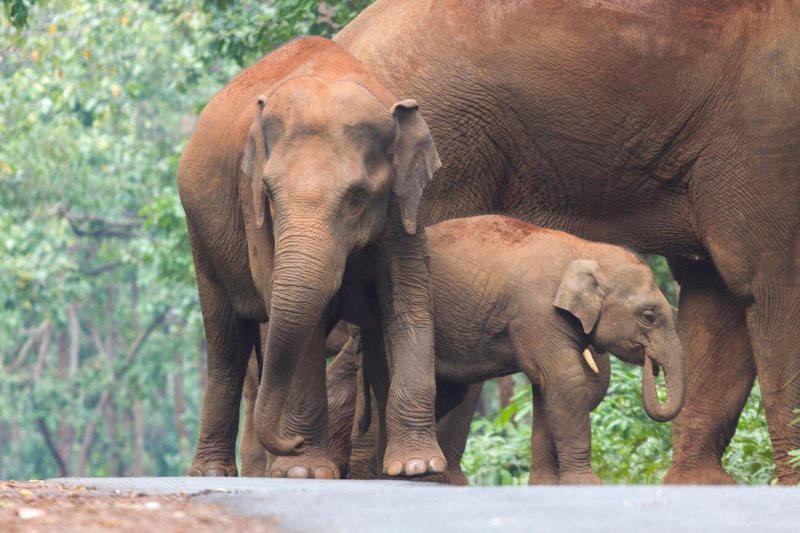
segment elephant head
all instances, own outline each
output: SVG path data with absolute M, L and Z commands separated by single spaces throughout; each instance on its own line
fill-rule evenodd
M 672 309 L 656 284 L 651 271 L 645 264 L 616 264 L 611 267 L 601 267 L 595 260 L 577 259 L 568 264 L 554 302 L 555 307 L 565 310 L 577 318 L 592 345 L 600 352 L 610 352 L 626 362 L 643 365 L 642 397 L 645 410 L 652 419 L 661 422 L 670 420 L 677 415 L 683 404 L 686 380 L 683 352 L 674 324 Z M 659 367 L 664 370 L 667 394 L 666 402 L 661 404 L 658 399 L 654 377 Z
M 391 222 L 411 234 L 416 233 L 416 214 L 422 192 L 440 163 L 431 135 L 413 100 L 404 100 L 388 106 L 362 85 L 351 81 L 330 81 L 319 77 L 301 76 L 281 83 L 270 95 L 258 97 L 241 165 L 251 184 L 256 226 L 273 234 L 275 246 L 270 300 L 267 304 L 270 325 L 266 343 L 266 360 L 256 410 L 259 440 L 273 454 L 288 455 L 299 452 L 303 437 L 285 438 L 279 435 L 281 418 L 299 353 L 340 287 L 348 256 L 375 240 L 392 213 L 399 213 L 399 220 Z M 388 209 L 394 201 L 396 209 Z

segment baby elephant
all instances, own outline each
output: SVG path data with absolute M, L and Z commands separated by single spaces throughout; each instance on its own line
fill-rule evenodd
M 683 355 L 668 302 L 658 288 L 649 267 L 634 253 L 613 245 L 590 242 L 562 232 L 547 230 L 498 215 L 444 221 L 426 229 L 431 266 L 435 330 L 436 374 L 439 392 L 521 371 L 531 380 L 534 393 L 534 421 L 531 483 L 600 483 L 590 464 L 591 442 L 590 412 L 600 401 L 608 388 L 608 352 L 627 362 L 643 365 L 642 394 L 645 411 L 656 421 L 668 421 L 677 415 L 683 403 L 685 384 Z M 449 434 L 466 436 L 466 431 L 452 431 L 452 427 L 439 436 L 442 450 L 457 450 L 447 461 L 457 464 L 465 442 L 444 442 Z M 655 380 L 659 367 L 665 372 L 667 398 L 663 405 L 657 398 Z M 600 354 L 598 367 L 590 347 Z M 437 399 L 437 418 L 444 414 Z M 461 417 L 461 424 L 469 424 L 469 417 Z

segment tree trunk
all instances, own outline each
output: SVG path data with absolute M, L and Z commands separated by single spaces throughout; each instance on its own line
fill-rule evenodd
M 131 476 L 140 477 L 144 475 L 144 413 L 142 401 L 138 400 L 134 400 L 133 409 L 134 441 L 134 458 L 130 473 Z
M 183 455 L 187 450 L 184 449 L 189 442 L 189 437 L 184 420 L 185 409 L 184 377 L 182 352 L 178 349 L 175 353 L 176 370 L 173 379 L 174 401 L 174 420 L 179 452 Z
M 514 391 L 514 385 L 512 376 L 504 376 L 496 379 L 498 385 L 500 409 L 501 411 L 509 405 Z
M 57 446 L 58 452 L 65 464 L 65 470 L 72 471 L 72 450 L 75 434 L 71 419 L 69 417 L 61 416 L 59 421 L 58 432 L 58 441 Z M 58 365 L 57 374 L 60 380 L 67 382 L 71 382 L 70 369 L 70 348 L 71 350 L 70 336 L 68 331 L 64 331 L 59 334 L 58 343 Z

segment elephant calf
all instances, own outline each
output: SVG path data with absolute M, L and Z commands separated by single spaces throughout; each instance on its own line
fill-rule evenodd
M 671 308 L 656 284 L 650 269 L 637 255 L 621 247 L 587 241 L 562 232 L 547 230 L 498 215 L 444 221 L 426 229 L 431 263 L 434 314 L 439 440 L 448 460 L 450 481 L 465 482 L 458 466 L 477 394 L 470 394 L 466 386 L 522 370 L 533 384 L 534 420 L 531 483 L 600 483 L 590 464 L 591 431 L 589 414 L 607 392 L 609 377 L 608 351 L 627 362 L 643 365 L 642 394 L 645 410 L 656 422 L 675 418 L 683 403 L 685 384 L 683 352 L 675 330 Z M 664 405 L 658 401 L 654 378 L 660 366 L 665 372 L 667 395 Z M 350 464 L 350 471 L 363 471 L 363 465 Z M 386 392 L 375 389 L 379 399 Z

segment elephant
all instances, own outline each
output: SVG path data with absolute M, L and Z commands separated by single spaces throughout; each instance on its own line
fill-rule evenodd
M 426 105 L 424 112 L 443 164 L 421 198 L 418 223 L 421 227 L 451 218 L 490 213 L 506 214 L 540 226 L 562 230 L 585 238 L 629 246 L 638 252 L 664 255 L 680 288 L 678 331 L 686 354 L 687 382 L 685 406 L 673 425 L 673 457 L 666 483 L 735 483 L 720 462 L 757 375 L 765 407 L 778 484 L 800 483 L 800 470 L 790 467 L 788 451 L 800 448 L 800 426 L 791 423 L 800 404 L 800 172 L 800 4 L 787 0 L 696 2 L 685 0 L 650 2 L 558 0 L 495 2 L 488 0 L 376 0 L 334 37 L 395 94 L 411 94 Z
M 584 484 L 601 482 L 591 467 L 591 428 L 589 415 L 606 394 L 611 368 L 606 354 L 598 365 L 589 347 L 602 354 L 612 353 L 626 362 L 643 365 L 642 398 L 646 413 L 660 423 L 674 418 L 682 407 L 686 382 L 683 353 L 673 319 L 672 308 L 656 284 L 651 269 L 635 254 L 618 246 L 587 241 L 559 231 L 546 230 L 507 217 L 490 215 L 444 221 L 426 228 L 431 269 L 437 385 L 446 384 L 453 406 L 453 389 L 461 388 L 462 398 L 468 386 L 522 370 L 532 384 L 534 408 L 533 456 L 530 483 Z M 658 400 L 654 378 L 657 369 L 664 371 L 667 398 L 663 405 Z M 460 443 L 439 441 L 445 451 L 455 444 L 463 451 L 467 432 Z M 379 405 L 386 405 L 385 389 L 375 387 Z M 370 366 L 375 366 L 373 358 L 364 358 L 365 373 L 371 380 Z M 437 397 L 437 407 L 446 404 Z
M 435 387 L 428 269 L 424 255 L 424 234 L 416 229 L 417 210 L 421 194 L 440 162 L 428 128 L 414 99 L 398 100 L 350 54 L 328 39 L 309 37 L 291 41 L 241 73 L 207 103 L 181 156 L 178 171 L 179 194 L 186 216 L 208 349 L 208 377 L 197 447 L 190 471 L 194 475 L 236 475 L 235 445 L 243 383 L 251 351 L 263 352 L 263 365 L 251 428 L 262 447 L 279 456 L 271 466 L 274 471 L 328 479 L 339 475 L 327 448 L 324 341 L 338 319 L 337 305 L 348 297 L 338 291 L 346 274 L 367 289 L 374 314 L 369 317 L 383 333 L 393 360 L 391 375 L 397 386 L 390 391 L 387 418 L 388 446 L 383 469 L 388 476 L 414 476 L 443 472 L 447 465 L 435 437 L 434 413 Z M 258 329 L 268 321 L 265 343 Z

